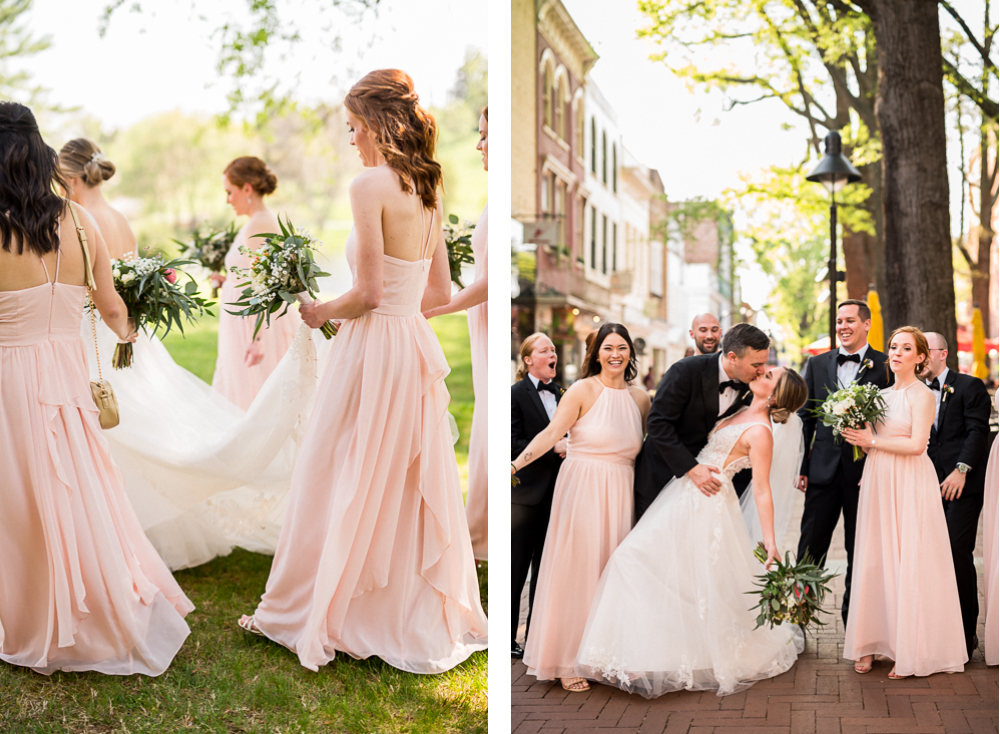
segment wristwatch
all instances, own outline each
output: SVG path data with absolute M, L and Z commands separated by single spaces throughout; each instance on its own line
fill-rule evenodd
M 956 468 L 959 473 L 964 475 L 971 470 L 971 467 L 967 464 L 960 462 L 956 464 Z

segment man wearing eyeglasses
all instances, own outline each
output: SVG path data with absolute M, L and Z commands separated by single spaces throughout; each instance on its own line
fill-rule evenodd
M 928 453 L 938 474 L 958 586 L 967 650 L 970 657 L 978 644 L 976 630 L 979 611 L 976 570 L 973 558 L 979 518 L 983 506 L 985 475 L 989 446 L 990 398 L 983 382 L 977 378 L 950 370 L 946 364 L 948 353 L 947 344 L 942 334 L 928 331 L 925 335 L 930 351 L 928 385 L 934 393 L 937 408 L 928 446 Z

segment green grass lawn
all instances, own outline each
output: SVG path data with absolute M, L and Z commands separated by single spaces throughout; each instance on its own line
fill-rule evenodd
M 192 633 L 168 670 L 159 678 L 107 676 L 95 673 L 57 673 L 48 677 L 0 662 L 0 733 L 163 734 L 175 732 L 262 733 L 295 732 L 394 733 L 487 732 L 487 653 L 478 652 L 463 664 L 440 676 L 421 676 L 401 672 L 377 659 L 361 661 L 342 655 L 316 674 L 301 667 L 295 655 L 281 646 L 242 632 L 235 624 L 241 613 L 251 612 L 263 592 L 271 563 L 271 557 L 236 549 L 231 555 L 174 575 L 197 608 L 188 618 Z M 452 396 L 451 409 L 460 427 L 459 462 L 464 468 L 473 401 L 468 335 L 464 314 L 432 320 L 453 370 L 447 382 Z M 208 381 L 214 371 L 217 326 L 208 318 L 183 336 L 172 333 L 165 342 L 176 361 Z M 483 609 L 487 604 L 487 573 L 481 568 L 479 577 Z

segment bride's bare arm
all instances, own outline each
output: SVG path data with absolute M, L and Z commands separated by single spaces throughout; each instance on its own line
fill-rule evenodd
M 311 327 L 310 320 L 319 320 L 320 324 L 330 319 L 350 319 L 359 317 L 378 307 L 383 297 L 383 266 L 384 244 L 382 225 L 383 205 L 380 193 L 381 182 L 376 177 L 361 174 L 351 182 L 349 190 L 356 240 L 356 254 L 355 258 L 356 278 L 354 286 L 340 297 L 328 302 L 300 306 L 300 311 Z M 315 316 L 309 311 L 315 311 Z
M 570 429 L 580 416 L 586 401 L 586 397 L 590 392 L 590 385 L 585 381 L 579 381 L 569 388 L 559 402 L 555 415 L 547 427 L 534 438 L 512 464 L 512 472 L 523 468 L 549 451 Z
M 765 426 L 753 426 L 745 431 L 742 439 L 748 442 L 752 473 L 753 494 L 762 531 L 763 541 L 768 553 L 767 566 L 774 559 L 779 559 L 775 536 L 773 503 L 770 486 L 770 474 L 773 450 L 773 435 Z

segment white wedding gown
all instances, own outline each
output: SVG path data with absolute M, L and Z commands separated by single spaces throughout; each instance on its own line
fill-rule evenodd
M 734 474 L 750 465 L 746 456 L 723 468 L 721 492 L 708 498 L 685 476 L 669 482 L 628 536 L 613 553 L 601 577 L 578 654 L 576 674 L 652 698 L 677 690 L 714 690 L 726 696 L 790 669 L 804 646 L 804 637 L 796 625 L 756 628 L 756 613 L 750 610 L 756 602 L 754 577 L 764 570 L 752 554 L 754 548 L 731 481 Z M 743 431 L 752 424 L 729 425 L 714 430 L 697 458 L 700 463 L 722 467 Z
M 302 324 L 290 348 L 245 413 L 175 362 L 158 338 L 139 332 L 131 368 L 111 370 L 111 360 L 117 337 L 98 319 L 97 334 L 103 375 L 111 384 L 119 403 L 120 425 L 104 432 L 110 444 L 112 457 L 124 475 L 126 492 L 147 536 L 171 570 L 199 565 L 238 546 L 257 552 L 273 553 L 278 539 L 300 435 L 312 403 L 318 371 L 317 351 L 310 328 Z M 92 380 L 97 378 L 93 333 L 89 316 L 85 313 L 82 329 Z

